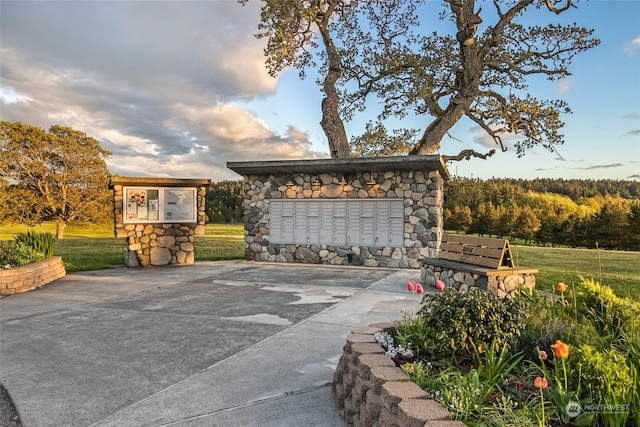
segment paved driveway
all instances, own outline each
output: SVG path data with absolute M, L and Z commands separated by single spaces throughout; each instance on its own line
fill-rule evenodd
M 48 426 L 155 426 L 159 425 L 256 426 L 345 426 L 337 414 L 329 385 L 346 337 L 354 326 L 401 318 L 401 311 L 415 307 L 405 289 L 406 279 L 418 280 L 419 271 L 257 263 L 230 261 L 226 262 L 201 262 L 193 265 L 142 269 L 118 269 L 72 274 L 31 293 L 16 295 L 0 300 L 0 380 L 12 396 L 25 427 Z

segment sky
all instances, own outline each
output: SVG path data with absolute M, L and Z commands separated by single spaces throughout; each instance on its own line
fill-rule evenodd
M 111 173 L 126 176 L 189 178 L 204 178 L 216 181 L 241 178 L 226 167 L 226 162 L 269 160 L 328 158 L 328 145 L 320 124 L 322 95 L 313 70 L 301 81 L 296 70 L 286 70 L 274 79 L 265 72 L 263 49 L 265 41 L 254 38 L 260 18 L 260 2 L 253 0 L 243 7 L 234 0 L 168 1 L 1 1 L 0 6 L 0 118 L 5 121 L 20 122 L 47 129 L 52 125 L 68 126 L 97 139 L 112 155 L 107 164 Z M 528 92 L 540 99 L 562 99 L 568 102 L 573 114 L 563 115 L 565 144 L 555 153 L 539 147 L 518 158 L 513 148 L 485 160 L 451 162 L 448 166 L 451 175 L 485 179 L 496 177 L 524 178 L 640 179 L 640 0 L 593 0 L 581 3 L 566 16 L 546 17 L 544 22 L 575 23 L 593 29 L 602 44 L 574 58 L 569 77 L 553 83 L 541 78 L 533 79 Z M 462 119 L 442 142 L 440 154 L 453 155 L 468 147 L 483 152 L 495 147 L 474 123 Z M 367 121 L 376 119 L 376 104 L 345 124 L 349 137 L 361 134 Z M 410 116 L 390 126 L 425 130 L 429 118 Z M 436 19 L 424 17 L 424 27 L 440 25 Z M 440 4 L 436 0 L 427 3 L 432 9 Z

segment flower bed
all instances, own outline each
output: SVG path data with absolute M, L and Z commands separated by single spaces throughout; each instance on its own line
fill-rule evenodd
M 500 298 L 478 290 L 462 294 L 437 282 L 440 294 L 425 295 L 417 305 L 417 312 L 391 324 L 355 330 L 349 337 L 334 380 L 334 387 L 346 419 L 358 425 L 412 425 L 425 425 L 422 420 L 410 419 L 404 411 L 408 403 L 425 406 L 430 397 L 455 420 L 469 426 L 618 426 L 623 427 L 640 426 L 640 302 L 617 297 L 610 288 L 587 279 L 576 285 L 558 284 L 557 294 L 548 299 L 528 290 L 522 290 L 512 300 Z M 412 282 L 407 287 L 414 297 L 423 289 Z M 445 422 L 449 416 L 434 415 L 428 422 Z M 415 387 L 407 384 L 407 377 L 424 392 L 420 395 Z M 392 397 L 389 389 L 399 391 L 400 395 Z
M 62 261 L 62 257 L 54 256 L 41 261 L 25 265 L 17 268 L 0 270 L 0 295 L 10 295 L 30 291 L 43 286 L 53 281 L 66 275 L 66 271 Z

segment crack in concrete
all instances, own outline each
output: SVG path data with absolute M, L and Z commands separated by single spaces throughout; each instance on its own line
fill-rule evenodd
M 193 416 L 178 420 L 172 421 L 168 423 L 159 424 L 159 426 L 166 426 L 177 425 L 185 422 L 205 418 L 214 415 L 263 404 L 268 402 L 281 400 L 292 396 L 299 395 L 318 390 L 331 386 L 331 382 L 329 382 L 316 386 L 294 391 L 290 391 L 277 395 L 254 400 L 237 405 L 220 409 L 213 411 Z

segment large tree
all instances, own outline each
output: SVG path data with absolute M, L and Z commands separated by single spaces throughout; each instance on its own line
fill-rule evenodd
M 362 137 L 356 137 L 350 146 L 355 155 L 386 155 L 402 153 L 410 146 L 409 154 L 422 155 L 432 154 L 439 150 L 443 138 L 458 121 L 466 117 L 486 132 L 502 150 L 506 149 L 503 137 L 507 135 L 519 137 L 515 145 L 519 155 L 537 144 L 551 150 L 563 143 L 561 113 L 570 113 L 568 106 L 563 100 L 541 100 L 527 92 L 530 76 L 540 75 L 552 80 L 569 76 L 568 68 L 574 55 L 600 44 L 592 35 L 593 31 L 574 25 L 553 24 L 551 17 L 571 12 L 580 0 L 442 0 L 440 19 L 451 21 L 450 33 L 427 32 L 437 13 L 434 3 L 423 0 L 264 0 L 258 37 L 267 37 L 266 57 L 269 73 L 274 76 L 287 67 L 297 68 L 303 77 L 306 67 L 315 66 L 312 53 L 317 46 L 318 33 L 323 43 L 321 72 L 323 76 L 322 126 L 328 139 L 331 157 L 349 157 L 350 151 L 341 116 L 350 119 L 353 112 L 367 108 L 367 100 L 374 97 L 382 102 L 383 110 L 379 118 L 383 121 L 392 116 L 403 117 L 410 112 L 427 117 L 421 137 L 414 141 L 412 132 L 403 132 L 389 136 L 383 126 L 371 125 Z M 495 151 L 484 154 L 468 149 L 449 159 L 491 156 Z M 540 24 L 526 27 L 519 22 L 526 17 Z M 380 139 L 389 141 L 399 149 L 381 146 Z M 545 9 L 551 18 L 542 23 Z
M 367 97 L 374 96 L 383 100 L 382 120 L 391 116 L 405 116 L 410 110 L 419 116 L 431 116 L 422 135 L 411 149 L 410 154 L 421 155 L 433 154 L 439 149 L 442 139 L 461 118 L 466 117 L 481 128 L 504 150 L 503 135 L 517 135 L 516 149 L 519 155 L 537 144 L 553 151 L 562 142 L 560 114 L 571 112 L 563 100 L 540 100 L 527 92 L 529 76 L 540 75 L 553 80 L 570 75 L 568 68 L 574 55 L 599 45 L 599 40 L 592 38 L 593 31 L 573 25 L 561 25 L 542 21 L 544 9 L 551 17 L 570 12 L 579 0 L 498 0 L 478 2 L 474 0 L 443 0 L 440 18 L 452 22 L 450 34 L 431 33 L 426 36 L 417 30 L 416 23 L 425 17 L 416 6 L 424 2 L 409 0 L 394 2 L 373 0 L 359 4 L 368 23 L 353 20 L 339 21 L 342 27 L 339 31 L 343 45 L 339 51 L 343 58 L 344 79 L 357 82 L 355 91 L 346 86 L 342 97 L 347 114 L 365 108 Z M 399 13 L 388 4 L 405 4 L 405 15 L 400 21 L 391 13 Z M 527 16 L 539 24 L 527 27 L 518 22 Z M 486 156 L 466 149 L 457 159 L 474 155 Z
M 109 173 L 104 160 L 112 154 L 103 149 L 97 141 L 83 133 L 66 127 L 52 126 L 48 131 L 18 122 L 14 123 L 4 121 L 0 123 L 0 176 L 5 182 L 7 206 L 4 211 L 7 218 L 33 224 L 48 220 L 55 220 L 57 239 L 63 239 L 65 225 L 71 221 L 85 221 L 100 222 L 108 220 L 111 211 L 111 195 L 108 189 Z
M 336 84 L 342 73 L 340 57 L 330 31 L 330 24 L 335 21 L 346 18 L 356 1 L 342 0 L 263 0 L 261 19 L 256 37 L 267 38 L 267 45 L 265 49 L 266 63 L 269 74 L 274 77 L 287 67 L 293 67 L 299 69 L 301 77 L 304 77 L 306 67 L 315 65 L 312 52 L 318 45 L 317 40 L 318 33 L 323 43 L 327 66 L 322 88 L 325 96 L 321 103 L 322 113 L 321 125 L 327 137 L 332 158 L 350 157 L 348 142 L 343 122 L 339 114 L 339 100 Z M 242 5 L 249 0 L 238 0 Z

